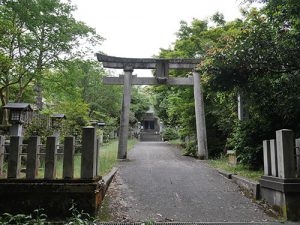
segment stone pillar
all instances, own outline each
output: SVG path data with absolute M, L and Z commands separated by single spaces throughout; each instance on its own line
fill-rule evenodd
M 238 99 L 238 119 L 242 121 L 243 119 L 244 121 L 244 107 L 241 94 L 238 94 L 237 101 Z
M 2 176 L 3 172 L 4 161 L 5 145 L 5 137 L 0 135 L 0 176 Z
M 92 126 L 88 126 L 83 128 L 82 139 L 82 145 L 81 166 L 81 178 L 84 179 L 91 179 L 95 178 L 97 174 L 96 169 L 97 158 L 96 135 L 96 128 Z
M 294 143 L 293 130 L 284 129 L 276 131 L 277 150 L 278 168 L 278 177 L 281 178 L 295 178 L 295 174 L 296 170 L 295 166 L 294 147 Z
M 272 139 L 271 141 L 270 139 L 270 148 L 271 164 L 271 172 L 272 176 L 277 177 L 278 175 L 278 168 L 277 155 L 276 140 Z
M 264 175 L 269 176 L 271 175 L 271 162 L 270 145 L 270 141 L 268 140 L 264 140 L 263 143 L 263 150 L 264 166 Z
M 30 137 L 29 140 L 27 150 L 27 154 L 26 173 L 26 178 L 29 179 L 35 179 L 38 174 L 38 170 L 39 164 L 38 155 L 40 152 L 40 137 L 38 136 L 34 136 L 36 137 Z
M 245 98 L 243 91 L 239 91 L 241 92 L 238 95 L 238 99 L 237 97 L 238 103 L 238 119 L 241 121 L 248 119 L 249 117 L 248 111 Z
M 127 145 L 128 141 L 129 123 L 130 104 L 131 100 L 131 80 L 133 69 L 132 67 L 127 67 L 125 68 L 124 69 L 124 81 L 123 94 L 122 109 L 120 123 L 119 137 L 118 154 L 118 159 L 126 159 L 127 157 Z
M 163 122 L 160 122 L 159 125 L 159 132 L 162 133 L 164 129 L 164 127 Z
M 300 139 L 296 139 L 295 143 L 296 149 L 296 156 L 297 172 L 297 177 L 300 177 Z
M 56 147 L 57 140 L 56 140 L 57 138 L 53 136 L 49 137 L 48 136 L 46 142 L 46 146 L 45 165 L 45 169 L 44 178 L 47 179 L 55 179 L 56 177 L 56 170 L 57 152 L 57 145 Z
M 22 137 L 18 136 L 11 136 L 10 139 L 10 145 L 8 161 L 7 178 L 17 178 L 19 177 L 21 164 L 20 156 L 22 149 L 21 144 L 22 146 Z
M 65 137 L 64 140 L 64 148 L 63 167 L 63 179 L 73 179 L 74 177 L 74 162 L 75 144 L 75 138 L 72 136 L 68 137 Z
M 10 136 L 22 136 L 22 124 L 12 124 L 10 128 Z
M 195 108 L 196 121 L 197 135 L 198 156 L 201 159 L 207 159 L 208 157 L 207 141 L 206 130 L 205 114 L 204 109 L 204 105 L 203 94 L 201 88 L 201 82 L 199 73 L 195 71 L 193 71 L 194 83 L 194 88 Z
M 100 170 L 99 172 L 100 168 L 100 138 L 99 136 L 96 140 L 96 176 L 100 175 Z

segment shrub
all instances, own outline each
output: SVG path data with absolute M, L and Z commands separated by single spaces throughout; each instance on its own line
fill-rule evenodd
M 196 141 L 190 141 L 185 144 L 184 153 L 185 156 L 190 156 L 197 157 L 198 152 L 197 151 L 197 145 Z
M 162 136 L 165 141 L 178 139 L 179 137 L 179 135 L 176 129 L 174 128 L 168 127 L 167 129 L 166 127 L 162 133 Z
M 262 142 L 266 137 L 267 132 L 264 129 L 264 124 L 260 121 L 251 120 L 238 123 L 235 127 L 231 137 L 228 140 L 229 149 L 235 150 L 236 152 L 238 161 L 243 164 L 248 165 L 253 169 L 257 169 L 261 167 L 263 162 L 262 157 L 263 157 L 262 152 Z

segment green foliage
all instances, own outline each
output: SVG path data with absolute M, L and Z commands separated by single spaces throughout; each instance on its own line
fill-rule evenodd
M 10 101 L 18 102 L 22 99 L 23 95 L 27 90 L 32 88 L 33 84 L 38 84 L 42 78 L 43 71 L 56 67 L 63 61 L 68 58 L 85 55 L 90 45 L 95 45 L 101 43 L 102 39 L 94 30 L 83 23 L 75 20 L 72 14 L 75 8 L 69 1 L 51 0 L 28 0 L 24 1 L 18 0 L 17 1 L 4 0 L 0 2 L 0 74 L 2 79 L 0 79 L 0 92 L 1 104 L 3 105 Z M 77 47 L 80 41 L 89 44 L 81 48 Z M 14 88 L 14 92 L 9 91 Z
M 155 220 L 154 220 L 150 218 L 148 218 L 148 219 L 144 221 L 141 225 L 154 225 L 155 224 Z
M 134 87 L 132 89 L 132 95 L 130 109 L 131 113 L 130 118 L 130 122 L 132 125 L 142 120 L 145 113 L 149 108 L 151 104 L 151 100 L 148 94 L 146 88 Z
M 63 123 L 62 135 L 72 135 L 80 140 L 82 126 L 87 125 L 90 120 L 104 121 L 108 126 L 104 128 L 104 136 L 107 137 L 111 131 L 116 130 L 119 119 L 121 92 L 121 88 L 112 86 L 106 88 L 102 83 L 102 79 L 105 74 L 105 72 L 98 62 L 97 63 L 87 60 L 79 60 L 77 59 L 66 62 L 63 67 L 56 70 L 47 71 L 44 76 L 44 79 L 42 83 L 44 88 L 44 96 L 47 102 L 46 107 L 43 111 L 44 114 L 62 113 L 66 115 L 67 119 Z
M 262 161 L 262 151 L 261 140 L 265 137 L 263 137 L 265 133 L 263 129 L 264 125 L 258 121 L 247 121 L 237 124 L 237 125 L 232 133 L 232 137 L 230 137 L 227 144 L 227 149 L 231 149 L 236 151 L 238 161 L 243 164 L 249 165 L 253 168 L 257 168 L 261 165 L 257 164 Z
M 47 215 L 43 213 L 43 210 L 41 209 L 35 209 L 32 215 L 19 214 L 13 215 L 8 213 L 4 213 L 0 218 L 0 224 L 7 225 L 11 224 L 20 225 L 40 225 L 47 224 L 46 219 L 47 219 Z
M 168 127 L 164 129 L 162 133 L 162 137 L 164 140 L 165 141 L 171 140 L 175 140 L 179 138 L 178 132 L 177 129 L 170 127 Z
M 34 118 L 33 119 L 29 124 L 25 124 L 24 129 L 26 130 L 24 138 L 26 140 L 31 136 L 37 136 L 37 135 L 41 137 L 41 141 L 42 143 L 46 143 L 46 137 L 54 135 L 53 134 L 53 130 L 49 125 L 49 117 L 44 115 L 41 115 L 41 116 Z
M 184 155 L 186 156 L 190 156 L 197 157 L 198 153 L 197 149 L 197 145 L 196 141 L 190 141 L 184 144 L 185 145 L 184 150 Z
M 95 219 L 88 214 L 83 211 L 84 210 L 80 211 L 76 208 L 76 205 L 73 201 L 71 208 L 69 209 L 71 213 L 72 216 L 68 219 L 66 225 L 86 225 L 95 224 Z
M 214 167 L 228 172 L 231 173 L 239 175 L 243 177 L 257 181 L 259 181 L 259 180 L 263 174 L 263 170 L 259 170 L 253 171 L 254 170 L 250 167 L 246 165 L 242 164 L 238 164 L 235 166 L 230 165 L 228 162 L 228 157 L 221 155 L 222 156 L 218 159 L 211 160 L 210 159 L 209 164 Z

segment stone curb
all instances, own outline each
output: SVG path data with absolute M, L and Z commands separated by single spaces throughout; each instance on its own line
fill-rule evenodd
M 258 182 L 246 179 L 246 178 L 236 175 L 232 175 L 232 182 L 236 183 L 237 185 L 243 189 L 244 189 L 250 192 L 250 194 L 255 198 L 253 199 L 259 200 L 260 198 L 260 184 Z
M 260 186 L 259 182 L 253 181 L 229 172 L 221 170 L 218 169 L 218 173 L 223 176 L 227 178 L 227 179 L 231 179 L 232 182 L 236 184 L 241 188 L 247 191 L 257 200 L 261 199 L 260 198 Z
M 231 173 L 223 170 L 219 170 L 218 168 L 218 173 L 223 176 L 227 178 L 228 179 L 232 179 L 232 175 L 234 174 Z
M 102 177 L 104 178 L 102 178 L 104 182 L 104 189 L 103 198 L 112 180 L 119 168 L 117 167 L 113 167 L 112 170 L 106 175 Z

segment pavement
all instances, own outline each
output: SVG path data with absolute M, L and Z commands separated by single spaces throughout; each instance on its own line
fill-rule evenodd
M 161 142 L 140 142 L 128 153 L 128 160 L 119 163 L 120 168 L 109 189 L 110 202 L 108 203 L 113 216 L 112 216 L 109 221 L 122 222 L 159 221 L 164 222 L 172 221 L 181 222 L 271 222 L 277 221 L 272 217 L 268 216 L 261 207 L 243 194 L 236 185 L 224 177 L 219 175 L 217 171 L 209 166 L 206 161 L 202 161 L 189 157 L 181 156 L 179 149 L 167 143 Z

